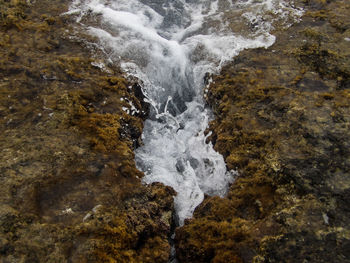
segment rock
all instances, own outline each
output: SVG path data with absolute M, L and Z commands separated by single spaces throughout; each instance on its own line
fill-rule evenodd
M 171 235 L 174 191 L 160 184 L 149 186 L 142 185 L 140 179 L 144 175 L 135 168 L 133 149 L 142 132 L 143 120 L 147 114 L 147 109 L 142 107 L 142 97 L 136 81 L 127 81 L 117 67 L 100 68 L 95 66 L 91 53 L 78 42 L 69 39 L 68 34 L 72 34 L 70 22 L 62 14 L 67 8 L 68 1 L 40 1 L 0 1 L 0 94 L 0 123 L 1 162 L 0 217 L 0 262 L 7 262 L 158 262 L 167 262 L 170 254 L 168 239 Z M 131 101 L 141 114 L 128 115 L 121 109 L 129 105 L 121 97 Z
M 345 14 L 350 6 L 346 1 L 304 1 L 306 10 L 302 22 L 291 27 L 287 30 L 274 30 L 277 37 L 276 43 L 268 49 L 244 50 L 231 64 L 226 66 L 218 76 L 214 76 L 207 95 L 208 101 L 213 108 L 216 118 L 210 125 L 211 135 L 209 139 L 214 143 L 215 149 L 223 155 L 229 168 L 238 170 L 240 174 L 225 198 L 207 197 L 194 213 L 194 218 L 187 221 L 183 227 L 176 229 L 176 250 L 180 262 L 349 262 L 349 211 L 348 207 L 350 158 L 349 137 L 350 112 L 349 101 L 350 46 L 344 41 L 350 20 Z

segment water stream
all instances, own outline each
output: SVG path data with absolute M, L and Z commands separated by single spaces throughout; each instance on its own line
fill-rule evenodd
M 145 173 L 144 183 L 161 182 L 174 188 L 178 194 L 174 199 L 178 225 L 182 225 L 185 219 L 191 217 L 194 210 L 203 200 L 204 194 L 224 196 L 230 183 L 234 181 L 235 171 L 227 171 L 223 157 L 214 150 L 211 144 L 205 143 L 206 137 L 204 133 L 212 116 L 211 111 L 205 105 L 204 100 L 206 89 L 203 79 L 206 73 L 218 73 L 223 65 L 230 60 L 242 50 L 247 48 L 268 47 L 274 43 L 275 37 L 269 33 L 275 23 L 287 25 L 300 17 L 301 11 L 293 7 L 292 1 L 258 0 L 218 0 L 214 1 L 206 0 L 77 0 L 72 3 L 69 14 L 75 16 L 81 29 L 98 38 L 98 43 L 113 63 L 117 63 L 126 73 L 142 80 L 142 89 L 147 101 L 152 105 L 150 115 L 145 124 L 142 136 L 143 145 L 137 149 L 135 158 L 138 169 Z M 125 109 L 131 114 L 130 109 Z

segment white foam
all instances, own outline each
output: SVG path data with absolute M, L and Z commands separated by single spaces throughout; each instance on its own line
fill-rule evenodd
M 276 20 L 280 25 L 282 20 L 288 23 L 300 16 L 300 10 L 294 8 L 291 2 L 272 0 L 258 1 L 200 0 L 196 1 L 176 0 L 164 0 L 161 6 L 157 0 L 75 0 L 67 14 L 76 16 L 81 30 L 85 28 L 88 33 L 98 38 L 100 47 L 114 63 L 119 64 L 127 74 L 142 79 L 142 89 L 147 101 L 152 105 L 151 117 L 146 121 L 142 137 L 144 145 L 135 151 L 137 167 L 145 173 L 144 183 L 161 182 L 176 189 L 175 206 L 179 225 L 183 224 L 185 218 L 191 217 L 195 207 L 203 201 L 204 194 L 224 196 L 236 173 L 232 171 L 227 171 L 223 157 L 214 150 L 211 143 L 207 144 L 204 132 L 210 120 L 211 113 L 209 109 L 205 108 L 203 100 L 204 76 L 206 72 L 217 73 L 224 64 L 246 48 L 268 47 L 274 43 L 275 37 L 270 32 Z M 241 32 L 234 32 L 234 21 L 225 21 L 225 16 L 239 18 L 239 22 L 245 21 L 251 27 L 242 37 Z M 130 114 L 138 113 L 130 101 L 128 106 L 122 109 Z

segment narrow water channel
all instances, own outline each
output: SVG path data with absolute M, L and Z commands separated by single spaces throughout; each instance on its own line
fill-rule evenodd
M 222 65 L 230 61 L 242 50 L 247 48 L 268 47 L 274 43 L 275 38 L 270 32 L 275 22 L 288 24 L 300 16 L 300 11 L 293 8 L 291 1 L 218 0 L 214 1 L 206 0 L 77 0 L 72 3 L 69 13 L 75 16 L 79 27 L 98 39 L 98 44 L 105 52 L 113 63 L 117 63 L 126 73 L 141 80 L 143 92 L 147 100 L 151 105 L 151 112 L 145 124 L 142 136 L 143 145 L 135 151 L 137 168 L 145 173 L 144 183 L 161 182 L 174 188 L 178 195 L 174 199 L 178 225 L 182 225 L 185 219 L 191 217 L 194 210 L 203 200 L 204 194 L 224 196 L 230 183 L 234 180 L 235 171 L 227 171 L 223 157 L 214 150 L 211 144 L 206 143 L 205 131 L 212 116 L 210 109 L 205 106 L 206 87 L 204 83 L 205 73 L 219 73 Z

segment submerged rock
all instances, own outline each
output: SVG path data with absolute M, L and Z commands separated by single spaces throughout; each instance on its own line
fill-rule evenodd
M 229 169 L 238 169 L 240 175 L 232 186 L 226 198 L 208 197 L 196 210 L 193 219 L 187 220 L 184 226 L 176 230 L 176 250 L 180 262 L 350 262 L 349 196 L 350 190 L 350 150 L 349 146 L 350 104 L 349 76 L 350 70 L 350 46 L 348 41 L 350 26 L 350 20 L 347 14 L 350 7 L 348 1 L 304 1 L 306 10 L 302 22 L 285 30 L 275 29 L 276 43 L 268 49 L 245 50 L 224 68 L 219 76 L 214 76 L 208 95 L 208 102 L 213 107 L 216 118 L 211 124 L 211 140 L 215 145 L 215 149 L 223 155 Z
M 70 21 L 62 13 L 66 10 L 68 1 L 0 1 L 0 117 L 1 170 L 0 209 L 0 262 L 166 262 L 171 254 L 168 239 L 171 233 L 174 190 L 159 184 L 143 186 L 140 179 L 143 175 L 135 166 L 133 149 L 138 145 L 143 126 L 143 120 L 146 115 L 138 85 L 125 79 L 119 69 L 103 60 L 99 50 L 95 51 L 96 58 L 85 48 L 83 43 L 70 38 Z M 133 115 L 126 113 L 131 103 L 138 110 Z

